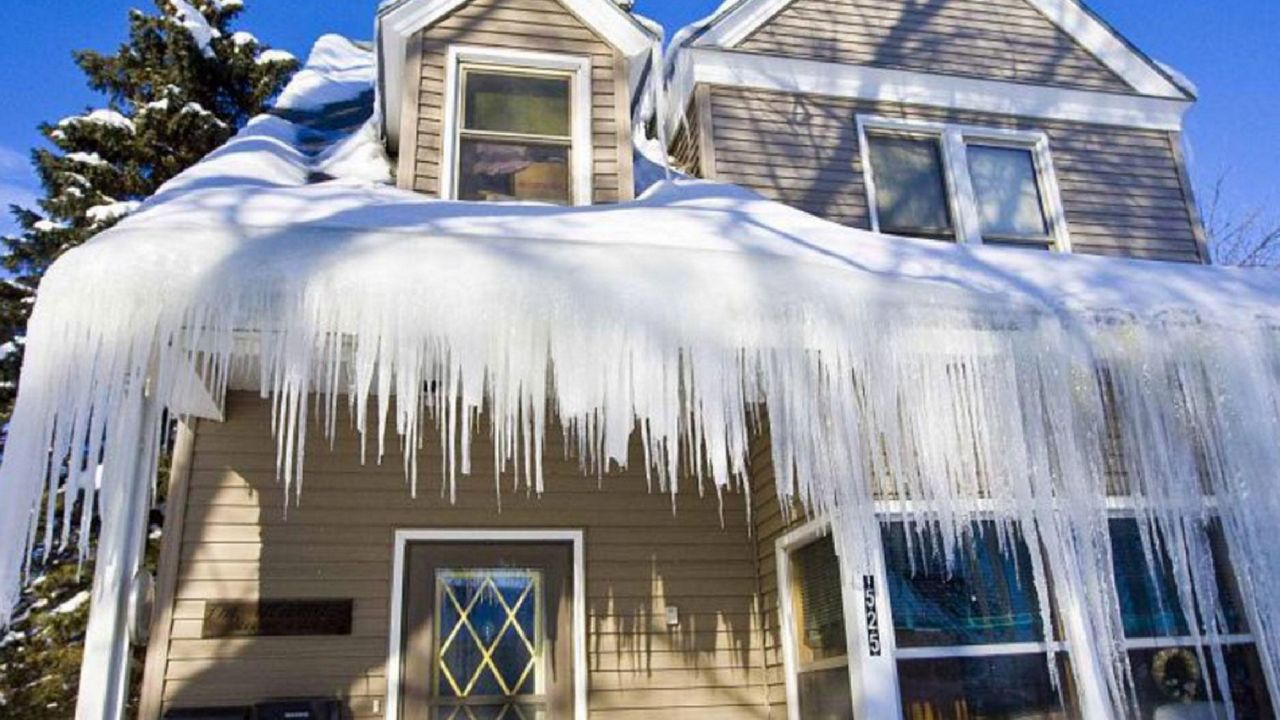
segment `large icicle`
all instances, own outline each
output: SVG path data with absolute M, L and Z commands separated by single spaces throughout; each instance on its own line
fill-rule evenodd
M 273 402 L 282 483 L 302 491 L 305 424 L 320 421 L 331 435 L 341 413 L 349 413 L 377 462 L 398 437 L 410 486 L 421 473 L 414 450 L 434 434 L 446 446 L 446 482 L 473 471 L 495 472 L 542 489 L 542 440 L 548 432 L 566 431 L 588 473 L 627 463 L 627 438 L 639 427 L 653 484 L 675 494 L 689 481 L 723 490 L 742 487 L 757 419 L 767 422 L 782 501 L 834 516 L 843 563 L 862 567 L 884 510 L 894 511 L 948 558 L 977 521 L 994 521 L 1006 539 L 1017 533 L 1034 547 L 1032 577 L 1048 627 L 1050 602 L 1072 609 L 1063 625 L 1073 654 L 1093 653 L 1117 715 L 1133 698 L 1111 561 L 1110 508 L 1130 503 L 1149 551 L 1169 555 L 1187 617 L 1220 618 L 1207 537 L 1214 522 L 1222 527 L 1266 665 L 1280 671 L 1280 559 L 1268 548 L 1280 518 L 1280 290 L 1266 273 L 959 247 L 875 235 L 836 226 L 733 187 L 693 182 L 661 183 L 634 204 L 591 208 L 443 203 L 378 184 L 370 167 L 315 185 L 317 133 L 296 116 L 260 118 L 224 148 L 169 184 L 138 212 L 56 263 L 44 280 L 31 322 L 23 378 L 0 477 L 0 617 L 14 607 L 27 537 L 43 527 L 43 489 L 93 472 L 98 460 L 137 452 L 121 440 L 159 429 L 127 427 L 142 377 L 162 403 L 176 405 L 194 369 L 219 396 L 228 388 L 258 389 Z M 328 82 L 351 88 L 351 68 L 368 55 L 330 38 L 304 80 L 327 98 L 341 97 Z M 471 468 L 468 447 L 481 415 L 499 453 L 496 468 Z M 342 154 L 381 163 L 373 133 L 360 132 Z

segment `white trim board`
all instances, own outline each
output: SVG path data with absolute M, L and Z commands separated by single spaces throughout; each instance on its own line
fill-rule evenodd
M 1114 30 L 1076 0 L 1025 0 L 1035 9 L 1137 91 L 1149 96 L 1184 100 L 1192 99 L 1190 95 L 1176 83 L 1150 59 L 1137 50 Z M 795 0 L 744 0 L 714 23 L 692 43 L 694 47 L 734 48 Z
M 403 624 L 406 560 L 407 548 L 410 543 L 562 542 L 571 544 L 573 557 L 573 628 L 574 720 L 586 720 L 588 691 L 584 535 L 583 530 L 547 529 L 523 529 L 511 530 L 489 529 L 403 529 L 395 531 L 392 576 L 392 586 L 385 714 L 385 720 L 400 720 L 400 689 L 402 666 Z
M 682 114 L 693 88 L 702 83 L 883 102 L 930 106 L 1004 115 L 1167 131 L 1181 130 L 1184 116 L 1193 104 L 1188 101 L 1087 91 L 805 60 L 695 47 L 681 52 L 672 85 L 674 101 L 670 105 L 674 123 L 677 111 Z
M 587 57 L 488 47 L 454 45 L 448 48 L 446 60 L 442 128 L 443 150 L 441 159 L 439 197 L 448 200 L 456 199 L 457 187 L 456 171 L 460 124 L 459 119 L 461 66 L 465 64 L 477 64 L 502 68 L 544 70 L 567 72 L 572 76 L 571 123 L 571 162 L 573 205 L 589 205 L 593 204 L 594 174 L 594 145 L 592 132 L 593 108 L 591 59 Z
M 399 4 L 385 7 L 378 15 L 375 31 L 377 42 L 379 108 L 382 114 L 386 137 L 393 149 L 398 147 L 402 110 L 398 101 L 405 73 L 409 37 L 436 22 L 470 0 L 408 0 Z M 559 0 L 570 12 L 627 58 L 634 59 L 650 52 L 654 40 L 642 26 L 612 0 Z

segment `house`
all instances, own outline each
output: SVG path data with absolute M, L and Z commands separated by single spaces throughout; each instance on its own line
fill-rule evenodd
M 78 717 L 122 718 L 132 645 L 145 644 L 140 718 L 247 717 L 251 706 L 273 700 L 328 699 L 348 718 L 1084 718 L 1271 718 L 1280 660 L 1280 567 L 1269 548 L 1280 445 L 1280 291 L 1262 274 L 1209 267 L 1179 136 L 1195 91 L 1073 0 L 737 0 L 670 40 L 614 0 L 389 0 L 380 7 L 372 46 L 324 37 L 271 114 L 161 190 L 139 213 L 59 262 L 42 286 L 1 480 L 0 580 L 16 586 L 21 540 L 38 529 L 45 480 L 100 496 L 103 520 Z M 145 512 L 168 419 L 177 417 L 162 551 L 153 584 L 139 566 Z M 698 181 L 666 179 L 665 150 Z

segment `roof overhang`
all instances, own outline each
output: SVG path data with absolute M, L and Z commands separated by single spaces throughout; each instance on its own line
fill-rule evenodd
M 1036 9 L 1142 95 L 1169 99 L 1194 100 L 1194 95 L 1182 87 L 1156 62 L 1144 54 L 1078 0 L 1026 0 Z M 696 47 L 734 48 L 795 0 L 741 0 L 737 4 L 729 7 L 690 37 L 689 46 Z
M 378 12 L 375 29 L 378 69 L 378 109 L 383 122 L 383 131 L 391 148 L 395 150 L 398 146 L 402 110 L 398 92 L 403 84 L 409 37 L 436 22 L 470 0 L 390 0 L 383 3 Z M 613 0 L 560 0 L 569 11 L 628 59 L 637 58 L 652 50 L 656 38 L 646 28 Z
M 891 102 L 1041 119 L 1178 132 L 1182 127 L 1184 116 L 1193 104 L 1191 100 L 1079 90 L 980 79 L 771 56 L 695 46 L 685 48 L 677 55 L 668 87 L 667 129 L 672 137 L 679 127 L 692 94 L 699 83 L 881 102 Z

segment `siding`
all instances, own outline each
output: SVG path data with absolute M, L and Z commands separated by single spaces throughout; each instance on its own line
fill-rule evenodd
M 741 50 L 834 62 L 1083 89 L 1125 93 L 1135 92 L 1130 86 L 1024 0 L 796 0 L 738 45 Z
M 620 55 L 556 0 L 472 0 L 433 26 L 423 30 L 412 42 L 418 51 L 410 56 L 419 58 L 417 73 L 416 127 L 405 132 L 416 132 L 416 141 L 406 141 L 406 151 L 415 153 L 413 159 L 399 163 L 401 168 L 412 168 L 412 189 L 431 195 L 439 195 L 440 161 L 443 149 L 442 126 L 446 55 L 449 45 L 462 44 L 590 56 L 592 63 L 593 102 L 594 202 L 614 202 L 634 195 L 630 163 L 630 100 Z
M 440 499 L 439 450 L 423 451 L 419 498 L 411 500 L 397 456 L 381 467 L 359 465 L 358 438 L 342 432 L 332 453 L 317 432 L 309 440 L 308 470 L 300 505 L 288 507 L 274 479 L 275 445 L 271 437 L 267 404 L 251 394 L 233 394 L 228 401 L 228 423 L 202 423 L 196 430 L 182 534 L 168 645 L 160 654 L 165 707 L 234 704 L 281 696 L 336 695 L 347 699 L 354 718 L 375 718 L 374 703 L 385 695 L 393 535 L 396 528 L 485 527 L 584 528 L 591 717 L 617 720 L 641 718 L 730 720 L 766 718 L 757 597 L 756 555 L 742 495 L 726 495 L 722 518 L 715 494 L 684 493 L 674 514 L 668 495 L 648 492 L 636 449 L 634 470 L 609 473 L 602 481 L 584 476 L 555 440 L 548 440 L 547 494 L 539 501 L 522 492 L 503 491 L 501 514 L 495 508 L 494 481 L 483 469 L 461 487 L 456 507 Z M 352 637 L 200 640 L 205 603 L 214 599 L 294 598 L 355 598 Z M 681 626 L 669 630 L 663 618 L 667 604 L 680 608 Z M 476 449 L 477 468 L 490 468 L 483 443 Z
M 769 701 L 778 709 L 777 717 L 786 718 L 786 691 L 778 585 L 776 547 L 777 540 L 790 529 L 804 521 L 803 512 L 785 516 L 777 496 L 776 477 L 773 466 L 770 441 L 767 436 L 752 438 L 750 468 L 753 498 L 753 523 L 759 567 L 760 623 L 763 630 L 763 661 Z
M 1049 139 L 1074 251 L 1084 253 L 1191 262 L 1201 262 L 1201 245 L 1178 154 L 1176 133 L 1013 117 L 918 106 L 715 86 L 710 92 L 717 179 L 739 184 L 832 221 L 864 229 L 871 227 L 855 122 L 859 113 L 1002 128 L 1043 130 Z

